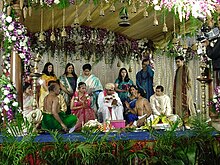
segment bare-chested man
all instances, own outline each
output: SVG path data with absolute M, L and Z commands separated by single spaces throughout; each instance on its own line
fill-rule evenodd
M 48 87 L 49 93 L 45 98 L 44 101 L 44 106 L 42 123 L 42 127 L 43 129 L 54 130 L 64 130 L 65 132 L 70 128 L 74 127 L 75 123 L 76 125 L 77 117 L 73 115 L 66 115 L 65 112 L 61 111 L 61 107 L 60 105 L 58 96 L 60 91 L 60 87 L 58 83 L 53 83 Z
M 137 97 L 138 98 L 136 102 L 136 105 L 133 111 L 133 113 L 137 114 L 138 119 L 137 121 L 132 124 L 134 125 L 140 126 L 144 125 L 145 120 L 151 118 L 152 114 L 152 110 L 149 102 L 145 97 L 144 99 L 145 94 L 143 89 L 139 88 L 138 90 Z

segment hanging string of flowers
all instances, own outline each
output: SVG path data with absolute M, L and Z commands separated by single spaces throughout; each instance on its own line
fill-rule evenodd
M 147 39 L 137 40 L 132 40 L 125 36 L 108 30 L 99 28 L 97 29 L 90 27 L 86 26 L 82 26 L 77 28 L 73 27 L 65 27 L 67 34 L 66 38 L 61 36 L 62 29 L 55 29 L 54 32 L 56 40 L 54 42 L 50 42 L 51 30 L 46 31 L 44 35 L 46 37 L 44 43 L 38 41 L 40 33 L 31 34 L 31 40 L 32 50 L 37 50 L 37 51 L 41 50 L 45 52 L 51 51 L 52 53 L 57 51 L 62 52 L 70 56 L 76 56 L 79 55 L 89 61 L 93 54 L 95 57 L 97 62 L 101 61 L 104 58 L 109 58 L 110 64 L 112 64 L 117 57 L 120 61 L 129 63 L 130 60 L 135 60 L 137 61 L 142 59 L 142 55 L 143 51 L 147 49 L 151 49 L 151 51 L 154 51 L 154 47 L 147 45 L 150 43 Z
M 3 68 L 3 74 L 1 78 L 0 79 L 0 89 L 1 87 L 0 100 L 1 104 L 0 105 L 0 111 L 2 116 L 3 114 L 3 110 L 5 110 L 6 114 L 8 120 L 11 121 L 13 117 L 13 111 L 14 113 L 16 109 L 18 112 L 20 108 L 17 100 L 17 92 L 15 88 L 10 80 L 10 63 L 11 55 L 12 51 L 16 51 L 24 64 L 24 72 L 26 76 L 28 73 L 27 66 L 30 65 L 31 54 L 30 51 L 30 40 L 28 36 L 27 38 L 27 31 L 25 27 L 20 23 L 16 21 L 16 18 L 14 9 L 12 9 L 10 13 L 7 13 L 7 7 L 5 7 L 3 11 L 4 12 L 0 12 L 0 22 L 1 30 L 3 33 L 3 56 L 2 54 L 3 62 L 2 66 Z
M 29 37 L 26 36 L 27 32 L 26 28 L 20 23 L 16 21 L 15 22 L 15 17 L 13 13 L 14 12 L 12 9 L 12 15 L 10 16 L 8 16 L 4 13 L 0 13 L 2 28 L 4 36 L 4 53 L 2 58 L 4 59 L 3 64 L 3 73 L 6 75 L 10 75 L 10 58 L 12 50 L 18 51 L 17 52 L 20 57 L 24 62 L 25 67 L 24 68 L 30 64 L 31 55 L 30 50 L 30 41 Z

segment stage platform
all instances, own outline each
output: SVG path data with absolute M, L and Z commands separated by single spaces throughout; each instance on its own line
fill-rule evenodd
M 101 139 L 104 137 L 109 141 L 128 140 L 147 141 L 152 141 L 156 138 L 147 131 L 137 131 L 135 132 L 117 132 L 99 133 L 94 133 L 89 136 L 97 136 L 97 140 Z M 60 137 L 64 140 L 62 141 L 80 142 L 84 142 L 88 140 L 87 136 L 82 133 L 73 133 L 69 134 L 60 134 Z M 55 142 L 55 141 L 52 135 L 48 133 L 43 133 L 45 134 L 40 134 L 35 137 L 34 141 L 37 142 L 44 143 Z M 175 132 L 177 137 L 184 136 L 192 136 L 192 134 L 190 130 L 185 130 L 187 131 L 177 131 Z M 3 143 L 4 137 L 1 133 L 0 136 L 0 143 Z M 163 134 L 164 132 L 164 130 L 160 130 L 156 131 L 156 134 Z M 19 141 L 24 137 L 17 137 L 17 140 Z M 213 133 L 214 136 L 217 133 Z

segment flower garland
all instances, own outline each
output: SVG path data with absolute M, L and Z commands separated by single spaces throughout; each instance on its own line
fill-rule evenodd
M 157 9 L 159 10 L 163 7 L 168 9 L 170 12 L 173 8 L 175 14 L 178 15 L 180 22 L 184 21 L 182 20 L 184 19 L 188 20 L 190 16 L 191 15 L 196 18 L 205 18 L 208 16 L 206 15 L 211 16 L 211 13 L 215 12 L 217 0 L 161 0 L 159 4 L 159 1 L 157 0 L 153 0 L 153 2 L 155 5 L 154 9 L 155 8 L 159 8 Z
M 0 103 L 1 101 L 0 107 L 0 111 L 2 116 L 2 120 L 4 120 L 3 108 L 6 112 L 6 114 L 8 121 L 11 121 L 13 118 L 13 113 L 18 110 L 19 113 L 20 111 L 20 110 L 18 102 L 15 100 L 17 100 L 17 96 L 16 94 L 17 92 L 15 88 L 7 77 L 3 74 L 0 78 Z
M 54 34 L 56 39 L 55 42 L 51 42 L 50 39 L 51 34 L 51 30 L 46 31 L 44 32 L 45 40 L 44 44 L 37 42 L 40 34 L 39 32 L 31 35 L 31 41 L 32 45 L 31 46 L 33 51 L 40 50 L 43 52 L 41 53 L 51 51 L 52 56 L 56 52 L 62 52 L 70 56 L 75 56 L 79 55 L 87 60 L 89 60 L 95 56 L 95 61 L 92 62 L 98 63 L 104 58 L 109 60 L 107 64 L 112 64 L 116 58 L 120 59 L 123 62 L 128 63 L 132 60 L 138 61 L 142 59 L 142 53 L 147 49 L 153 52 L 155 49 L 154 45 L 152 41 L 146 39 L 138 40 L 132 40 L 125 36 L 105 29 L 88 27 L 89 26 L 83 26 L 76 28 L 68 26 L 69 27 L 65 27 L 67 33 L 67 37 L 62 37 L 61 34 L 62 29 L 58 29 L 58 28 L 54 30 Z
M 14 16 L 7 16 L 6 14 L 2 13 L 0 13 L 2 28 L 4 36 L 4 53 L 2 59 L 3 57 L 3 73 L 6 75 L 10 75 L 10 59 L 12 50 L 16 50 L 21 59 L 24 61 L 25 69 L 30 63 L 31 56 L 30 51 L 30 41 L 29 37 L 26 36 L 27 32 L 26 28 L 20 23 L 16 21 Z
M 10 15 L 4 14 L 7 13 L 7 9 L 6 5 L 3 11 L 4 12 L 0 12 L 0 25 L 4 35 L 3 42 L 4 43 L 3 48 L 4 54 L 2 55 L 3 61 L 3 74 L 1 78 L 0 79 L 0 85 L 1 89 L 0 100 L 1 104 L 0 105 L 0 111 L 2 116 L 5 117 L 3 113 L 3 110 L 5 110 L 8 121 L 11 121 L 13 118 L 13 112 L 17 111 L 20 112 L 20 108 L 18 103 L 17 100 L 17 92 L 15 88 L 12 84 L 10 80 L 10 63 L 11 53 L 13 50 L 17 52 L 21 59 L 24 63 L 24 69 L 26 76 L 25 74 L 26 77 L 28 73 L 27 70 L 27 66 L 30 65 L 31 54 L 30 53 L 30 41 L 29 37 L 26 36 L 27 32 L 26 28 L 21 23 L 16 21 L 15 13 L 14 9 L 11 10 L 11 14 Z

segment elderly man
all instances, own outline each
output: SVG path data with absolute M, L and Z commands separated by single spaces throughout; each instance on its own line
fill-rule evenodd
M 105 87 L 104 91 L 99 93 L 98 98 L 98 102 L 99 110 L 98 108 L 99 113 L 102 113 L 103 121 L 110 120 L 123 120 L 123 106 L 121 101 L 118 95 L 115 91 L 115 85 L 112 83 L 107 83 L 105 86 Z

